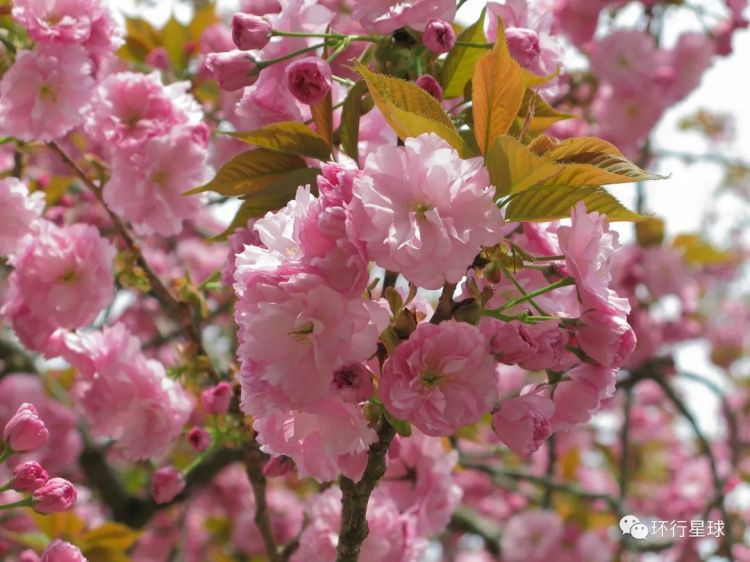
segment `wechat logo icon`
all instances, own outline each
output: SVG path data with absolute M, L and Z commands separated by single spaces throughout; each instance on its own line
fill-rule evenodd
M 634 538 L 640 540 L 645 540 L 649 533 L 647 526 L 641 523 L 638 518 L 633 515 L 626 515 L 621 518 L 619 525 L 623 535 L 629 534 Z

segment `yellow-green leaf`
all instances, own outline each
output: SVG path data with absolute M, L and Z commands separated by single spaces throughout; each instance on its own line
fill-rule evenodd
M 51 539 L 59 538 L 63 538 L 72 542 L 77 542 L 78 538 L 83 534 L 85 527 L 84 521 L 73 512 L 62 512 L 46 515 L 42 515 L 35 512 L 31 512 L 31 516 L 37 528 Z
M 322 138 L 328 147 L 332 147 L 333 137 L 333 108 L 331 91 L 320 101 L 310 107 L 314 124 L 317 130 L 317 134 Z
M 194 41 L 199 41 L 204 30 L 214 24 L 219 22 L 219 19 L 216 13 L 216 7 L 214 3 L 209 3 L 201 7 L 196 9 L 192 21 L 189 23 L 188 28 L 190 38 Z
M 359 124 L 363 112 L 362 96 L 367 90 L 367 84 L 363 81 L 358 81 L 350 90 L 343 104 L 339 132 L 341 147 L 346 154 L 356 161 L 359 159 L 358 150 Z
M 704 266 L 725 264 L 733 261 L 737 257 L 730 252 L 716 248 L 696 234 L 683 234 L 677 236 L 672 243 L 675 247 L 683 250 L 683 257 L 686 262 L 696 265 Z
M 479 146 L 483 154 L 487 153 L 496 137 L 506 134 L 518 115 L 527 88 L 525 72 L 511 56 L 508 50 L 502 25 L 498 24 L 498 37 L 492 50 L 481 57 L 475 66 L 472 83 L 473 112 L 475 135 Z
M 559 177 L 555 178 L 555 183 L 570 185 L 601 185 L 662 179 L 666 177 L 642 169 L 630 161 L 611 143 L 595 137 L 580 137 L 563 140 L 546 153 L 546 157 L 559 163 L 565 164 L 565 169 Z
M 580 201 L 584 202 L 589 212 L 595 211 L 605 214 L 613 221 L 635 221 L 642 220 L 642 216 L 627 209 L 613 196 L 605 190 L 599 187 L 572 188 L 565 186 L 554 185 L 535 187 L 513 195 L 506 209 L 505 218 L 510 221 L 528 221 L 545 222 L 570 216 L 571 209 Z
M 272 124 L 257 130 L 246 132 L 233 132 L 227 134 L 245 142 L 263 148 L 279 152 L 301 156 L 306 156 L 323 160 L 329 159 L 330 149 L 324 138 L 305 124 L 297 121 L 287 121 Z
M 141 18 L 126 18 L 126 31 L 125 44 L 118 52 L 119 55 L 128 60 L 143 61 L 146 56 L 155 48 L 161 45 L 159 33 L 149 22 Z
M 292 184 L 296 186 L 312 182 L 317 173 L 315 169 L 307 168 L 304 160 L 299 156 L 263 149 L 257 149 L 244 152 L 236 156 L 218 170 L 216 175 L 209 183 L 186 192 L 186 196 L 207 191 L 214 191 L 226 196 L 244 196 L 248 197 L 258 193 L 273 192 L 274 188 Z
M 486 157 L 486 164 L 492 185 L 496 187 L 496 196 L 500 197 L 527 189 L 544 181 L 557 174 L 562 170 L 562 166 L 534 154 L 524 145 L 513 137 L 504 135 L 496 138 Z
M 122 551 L 126 550 L 140 537 L 141 533 L 125 525 L 111 522 L 107 522 L 93 530 L 86 532 L 79 541 L 78 545 L 83 551 L 98 548 L 109 550 L 117 550 Z
M 455 98 L 462 96 L 466 85 L 471 79 L 476 63 L 485 52 L 480 48 L 456 46 L 449 53 L 442 68 L 441 81 L 446 99 Z M 486 9 L 483 9 L 478 21 L 461 32 L 457 38 L 457 42 L 485 43 L 484 25 Z
M 435 132 L 461 153 L 464 153 L 463 142 L 451 120 L 438 101 L 424 90 L 412 83 L 393 77 L 373 72 L 360 63 L 356 63 L 356 69 L 364 78 L 375 103 L 381 111 L 389 124 L 401 139 L 418 136 L 424 133 Z
M 176 19 L 173 14 L 167 22 L 161 32 L 161 43 L 169 55 L 169 59 L 173 67 L 177 69 L 182 69 L 187 65 L 188 55 L 185 46 L 189 39 L 189 32 L 187 28 Z
M 559 121 L 579 117 L 573 114 L 559 112 L 551 106 L 540 96 L 531 89 L 527 89 L 522 102 L 518 117 L 520 126 L 523 126 L 527 116 L 530 105 L 533 104 L 534 109 L 532 117 L 526 132 L 530 134 L 535 134 L 543 132 L 553 124 Z

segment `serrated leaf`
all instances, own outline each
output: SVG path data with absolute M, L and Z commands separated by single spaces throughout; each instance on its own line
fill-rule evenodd
M 182 69 L 187 65 L 188 55 L 185 46 L 190 38 L 188 29 L 172 15 L 165 25 L 160 34 L 161 44 L 167 52 L 170 62 L 175 69 Z
M 449 52 L 442 69 L 441 82 L 445 99 L 456 98 L 464 95 L 466 85 L 470 82 L 477 62 L 485 52 L 479 48 L 456 46 Z M 479 19 L 471 26 L 462 31 L 457 38 L 457 42 L 485 43 L 484 25 L 486 9 L 483 9 Z
M 331 91 L 320 101 L 310 107 L 314 124 L 317 130 L 317 134 L 322 138 L 328 147 L 331 147 L 333 142 L 333 108 Z
M 341 146 L 344 152 L 353 159 L 358 162 L 359 158 L 358 149 L 359 125 L 361 117 L 363 113 L 362 96 L 367 90 L 367 84 L 363 81 L 358 81 L 350 90 L 343 104 L 339 132 Z
M 534 154 L 518 140 L 512 137 L 504 135 L 496 138 L 486 157 L 486 163 L 492 184 L 496 189 L 496 196 L 500 197 L 523 190 L 540 183 L 557 174 L 561 171 L 562 167 Z
M 506 134 L 518 115 L 527 87 L 524 71 L 509 53 L 502 25 L 499 24 L 497 40 L 493 49 L 478 60 L 473 73 L 472 90 L 474 129 L 477 142 L 483 154 L 487 153 L 496 137 Z
M 83 551 L 99 548 L 107 550 L 116 550 L 123 551 L 128 549 L 139 538 L 142 533 L 122 524 L 111 522 L 107 522 L 93 530 L 86 532 L 79 540 L 78 545 Z
M 306 156 L 326 161 L 330 156 L 330 149 L 323 137 L 303 123 L 296 121 L 285 121 L 271 124 L 263 128 L 247 132 L 232 132 L 227 134 L 242 141 L 262 148 L 293 155 Z
M 294 187 L 313 181 L 316 173 L 313 169 L 307 168 L 304 160 L 299 156 L 281 153 L 265 149 L 257 149 L 244 152 L 236 156 L 220 168 L 216 175 L 209 183 L 186 192 L 185 196 L 208 191 L 214 191 L 226 196 L 247 196 L 272 190 L 274 186 L 281 186 L 294 183 Z
M 463 142 L 448 115 L 437 100 L 421 88 L 412 83 L 393 77 L 373 72 L 357 61 L 356 69 L 365 80 L 375 103 L 381 111 L 389 124 L 401 139 L 418 136 L 424 133 L 436 133 L 462 154 L 464 151 Z
M 613 221 L 635 221 L 642 220 L 642 216 L 627 209 L 612 195 L 600 187 L 571 188 L 566 186 L 554 185 L 535 187 L 513 195 L 506 209 L 505 218 L 509 221 L 524 221 L 545 222 L 570 216 L 571 209 L 580 201 L 584 202 L 589 212 L 595 211 L 605 214 Z
M 559 112 L 547 103 L 545 99 L 531 89 L 527 89 L 524 96 L 518 116 L 519 124 L 523 125 L 527 116 L 529 106 L 533 103 L 534 109 L 534 113 L 526 132 L 532 134 L 541 133 L 558 121 L 570 119 L 579 117 L 573 114 Z

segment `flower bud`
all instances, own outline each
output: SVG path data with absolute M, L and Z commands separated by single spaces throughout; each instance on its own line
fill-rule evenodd
M 275 456 L 270 458 L 263 468 L 263 474 L 267 477 L 278 477 L 283 476 L 290 472 L 294 469 L 294 462 L 290 457 L 283 455 Z
M 49 436 L 48 431 L 44 423 L 38 415 L 36 408 L 32 404 L 26 403 L 22 403 L 19 407 L 16 413 L 7 423 L 4 430 L 3 437 L 5 441 L 13 451 L 20 452 L 26 452 L 35 450 L 45 444 Z
M 18 562 L 41 562 L 39 557 L 32 549 L 27 549 L 19 553 Z
M 226 414 L 230 406 L 233 394 L 231 385 L 227 382 L 221 382 L 215 386 L 208 388 L 201 393 L 201 402 L 207 413 L 219 415 Z
M 281 3 L 277 0 L 244 0 L 241 6 L 241 12 L 262 16 L 271 13 L 280 13 L 282 9 Z
M 296 60 L 287 67 L 286 72 L 288 87 L 295 98 L 304 104 L 313 105 L 321 100 L 331 89 L 331 69 L 327 62 L 317 57 L 312 56 Z
M 41 562 L 87 562 L 80 549 L 69 543 L 59 540 L 54 540 L 47 548 L 42 555 Z
M 423 89 L 439 101 L 443 101 L 443 89 L 434 77 L 428 74 L 425 74 L 416 79 L 416 85 Z
M 12 489 L 23 492 L 33 492 L 48 482 L 49 476 L 42 466 L 36 462 L 30 461 L 17 465 L 13 471 L 13 475 L 10 484 Z
M 235 13 L 232 19 L 232 37 L 235 44 L 240 50 L 250 50 L 261 49 L 267 45 L 271 37 L 272 25 L 267 19 L 256 15 L 241 13 Z
M 52 478 L 34 492 L 32 496 L 32 508 L 39 513 L 45 514 L 49 514 L 67 510 L 73 507 L 77 499 L 77 494 L 73 485 L 67 480 L 60 478 Z
M 537 61 L 541 52 L 541 48 L 539 38 L 536 32 L 530 29 L 509 27 L 505 31 L 505 36 L 509 51 L 519 64 L 525 67 L 530 67 Z
M 171 66 L 171 64 L 167 50 L 163 47 L 156 47 L 149 52 L 145 59 L 146 63 L 155 68 L 163 70 L 168 70 Z
M 157 504 L 165 504 L 171 502 L 185 487 L 186 483 L 181 472 L 171 466 L 160 468 L 154 472 L 152 476 L 151 487 L 152 496 Z
M 194 427 L 188 432 L 187 437 L 188 441 L 193 449 L 198 452 L 201 452 L 207 449 L 211 443 L 211 436 L 206 430 L 200 427 Z
M 205 63 L 206 67 L 213 75 L 219 83 L 220 88 L 229 91 L 234 91 L 254 84 L 258 77 L 258 71 L 256 61 L 249 53 L 238 50 L 231 50 L 233 51 L 211 53 L 207 55 Z
M 425 46 L 431 51 L 437 54 L 445 53 L 451 50 L 455 44 L 456 40 L 456 34 L 450 22 L 434 19 L 427 23 L 422 39 Z

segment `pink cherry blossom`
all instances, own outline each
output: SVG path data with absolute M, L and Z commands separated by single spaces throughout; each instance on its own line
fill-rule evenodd
M 0 255 L 8 255 L 14 252 L 20 240 L 27 234 L 31 232 L 40 218 L 45 206 L 44 195 L 40 190 L 30 194 L 26 185 L 15 178 L 0 179 Z
M 46 483 L 35 490 L 32 495 L 32 506 L 35 511 L 42 514 L 50 514 L 69 510 L 75 505 L 77 498 L 77 493 L 75 487 L 68 481 L 62 478 L 51 478 Z
M 550 421 L 555 409 L 553 402 L 548 398 L 531 393 L 502 401 L 493 415 L 492 424 L 495 432 L 503 442 L 515 453 L 523 457 L 529 456 L 537 450 L 545 439 L 551 434 L 551 425 Z
M 158 469 L 153 473 L 151 481 L 151 488 L 152 496 L 157 504 L 165 504 L 171 502 L 185 487 L 186 483 L 183 474 L 178 470 L 171 466 L 166 466 Z
M 423 42 L 426 47 L 434 53 L 439 54 L 446 53 L 452 49 L 456 40 L 456 35 L 451 23 L 443 20 L 433 19 L 428 22 L 423 33 Z
M 578 424 L 587 422 L 599 408 L 602 400 L 609 398 L 614 394 L 615 388 L 616 370 L 603 367 L 590 365 L 583 363 L 567 372 L 564 379 L 556 385 L 551 397 L 555 405 L 555 410 L 552 419 L 553 430 L 566 430 Z
M 315 56 L 311 56 L 295 60 L 286 67 L 286 77 L 288 86 L 293 96 L 302 103 L 309 105 L 314 105 L 323 99 L 331 90 L 331 69 L 326 61 Z
M 519 363 L 526 370 L 540 370 L 551 369 L 557 371 L 563 371 L 571 367 L 578 359 L 564 348 L 569 343 L 569 334 L 561 328 L 557 321 L 549 320 L 526 326 L 526 331 L 534 342 L 536 352 Z
M 480 159 L 461 160 L 456 151 L 437 135 L 430 133 L 406 140 L 404 147 L 382 147 L 368 156 L 362 176 L 354 179 L 354 195 L 351 205 L 351 226 L 355 235 L 365 243 L 371 258 L 380 266 L 403 274 L 406 279 L 427 289 L 438 289 L 446 282 L 458 283 L 482 246 L 496 244 L 499 240 L 503 219 L 493 200 L 494 188 L 489 186 L 489 179 Z
M 705 71 L 710 67 L 715 50 L 712 38 L 706 33 L 691 32 L 682 34 L 679 38 L 671 54 L 671 65 L 675 71 L 675 79 L 670 86 L 669 93 L 671 99 L 680 100 L 684 98 L 698 86 Z
M 359 21 L 366 31 L 384 34 L 388 34 L 402 27 L 411 27 L 419 31 L 424 30 L 427 23 L 431 20 L 437 19 L 451 22 L 455 16 L 456 10 L 456 3 L 452 0 L 408 0 L 404 1 L 390 0 L 355 0 L 351 2 L 353 13 L 353 17 Z
M 91 74 L 92 68 L 90 60 L 80 46 L 39 45 L 32 51 L 19 51 L 12 67 L 4 74 L 0 83 L 0 112 L 3 116 L 0 132 L 27 141 L 35 140 L 50 141 L 61 137 L 83 121 L 83 107 L 90 101 L 95 84 Z
M 603 81 L 607 82 L 618 90 L 638 90 L 638 84 L 646 83 L 651 80 L 658 65 L 659 55 L 654 39 L 648 33 L 632 30 L 617 30 L 607 35 L 593 45 L 590 57 L 592 71 Z
M 151 138 L 168 134 L 175 125 L 185 125 L 196 126 L 201 123 L 203 115 L 196 101 L 188 92 L 191 85 L 187 82 L 176 82 L 164 87 L 158 73 L 144 74 L 129 72 L 121 72 L 109 76 L 99 84 L 86 116 L 85 129 L 92 138 L 103 144 L 117 148 L 130 148 L 135 147 Z
M 453 471 L 458 461 L 457 451 L 448 451 L 442 441 L 438 438 L 427 436 L 414 429 L 410 438 L 401 438 L 390 448 L 388 466 L 386 472 L 375 493 L 385 495 L 397 505 L 401 513 L 416 517 L 416 531 L 418 535 L 427 537 L 443 532 L 462 497 L 462 490 L 454 480 Z
M 531 359 L 538 353 L 539 348 L 535 340 L 524 324 L 519 321 L 504 322 L 485 316 L 480 321 L 479 328 L 489 343 L 491 352 L 499 362 L 507 364 L 517 364 Z
M 44 445 L 47 441 L 49 437 L 49 432 L 45 425 L 44 421 L 40 418 L 34 405 L 29 403 L 23 403 L 5 425 L 3 432 L 3 441 L 13 450 L 19 452 L 33 451 Z
M 247 52 L 238 50 L 210 53 L 206 58 L 205 63 L 206 67 L 213 75 L 223 90 L 232 91 L 238 90 L 251 85 L 257 81 L 258 77 L 258 72 L 257 63 L 253 56 Z
M 576 338 L 577 342 L 587 355 L 603 366 L 616 368 L 621 366 L 636 346 L 636 335 L 623 316 L 612 315 L 606 312 L 592 310 L 584 313 L 580 318 L 580 325 L 576 331 Z
M 235 45 L 242 50 L 249 50 L 262 49 L 267 44 L 271 37 L 272 25 L 268 19 L 250 14 L 239 12 L 232 17 L 232 37 Z
M 216 385 L 206 389 L 201 394 L 201 402 L 206 412 L 219 415 L 226 414 L 230 406 L 233 394 L 231 385 L 228 382 L 224 381 Z
M 27 492 L 33 492 L 46 483 L 49 479 L 49 475 L 39 463 L 32 461 L 27 461 L 16 466 L 13 471 L 13 476 L 10 483 L 13 490 Z
M 365 454 L 369 445 L 377 439 L 375 432 L 368 425 L 359 407 L 333 399 L 305 406 L 304 411 L 274 412 L 257 419 L 253 425 L 258 434 L 258 440 L 264 451 L 274 455 L 286 455 L 295 461 L 298 474 L 302 477 L 310 476 L 321 482 L 333 480 L 341 473 L 356 480 L 360 478 L 366 462 Z
M 99 0 L 17 0 L 12 12 L 15 20 L 25 27 L 33 40 L 43 44 L 50 43 L 56 46 L 73 44 L 83 46 L 91 53 L 103 55 L 110 53 L 122 44 L 121 32 L 106 3 Z
M 163 366 L 156 361 L 147 359 L 140 350 L 140 343 L 121 323 L 100 332 L 55 335 L 55 345 L 58 353 L 78 370 L 79 376 L 77 391 L 79 406 L 91 425 L 92 433 L 97 437 L 114 439 L 115 449 L 126 460 L 149 459 L 159 457 L 167 451 L 179 435 L 190 414 L 191 404 L 181 386 L 168 377 Z
M 399 345 L 384 366 L 380 384 L 381 397 L 388 411 L 398 418 L 410 421 L 424 433 L 433 436 L 450 435 L 463 425 L 474 423 L 491 409 L 496 399 L 494 364 L 485 339 L 477 328 L 465 323 L 450 321 L 437 325 L 426 323 L 420 324 L 407 341 Z
M 606 0 L 554 0 L 552 9 L 554 14 L 556 27 L 571 40 L 573 44 L 580 47 L 586 44 L 594 36 L 601 11 L 607 4 Z
M 627 313 L 631 309 L 627 299 L 621 298 L 609 287 L 611 276 L 609 268 L 612 253 L 619 247 L 619 236 L 617 232 L 609 229 L 609 224 L 606 216 L 596 212 L 587 213 L 585 203 L 579 202 L 572 212 L 572 226 L 560 226 L 558 233 L 560 247 L 565 257 L 569 274 L 574 278 L 583 305 L 597 310 Z
M 182 195 L 190 188 L 199 186 L 209 179 L 209 170 L 206 165 L 207 155 L 203 125 L 195 128 L 175 127 L 167 134 L 150 138 L 131 150 L 119 150 L 114 153 L 112 163 L 112 176 L 104 190 L 104 199 L 109 208 L 132 224 L 137 232 L 144 235 L 154 233 L 164 236 L 176 235 L 181 232 L 183 221 L 194 218 L 200 207 L 200 198 Z
M 28 236 L 23 240 L 11 262 L 15 269 L 11 275 L 4 303 L 0 310 L 11 322 L 19 338 L 32 349 L 42 349 L 50 335 L 58 328 L 73 329 L 91 323 L 102 309 L 110 303 L 114 293 L 112 268 L 115 251 L 113 246 L 99 235 L 94 227 L 82 224 L 61 227 L 45 222 L 40 224 L 38 231 L 34 236 Z
M 443 90 L 437 80 L 432 76 L 428 74 L 422 74 L 415 82 L 418 86 L 426 91 L 435 98 L 439 101 L 443 101 Z
M 417 536 L 414 527 L 415 522 L 412 517 L 400 514 L 395 504 L 384 496 L 372 496 L 369 502 L 366 515 L 369 531 L 367 538 L 363 542 L 359 558 L 360 562 L 419 562 L 427 543 Z M 304 530 L 300 538 L 300 546 L 291 558 L 291 562 L 305 562 L 314 560 L 321 562 L 334 562 L 336 558 L 336 550 L 341 517 L 341 490 L 333 487 L 314 497 L 310 502 L 307 510 L 310 523 Z
M 563 525 L 556 513 L 549 511 L 529 510 L 511 517 L 504 527 L 501 543 L 503 559 L 512 562 L 540 561 L 554 558 L 554 553 L 559 551 L 559 544 L 563 534 Z
M 259 271 L 276 272 L 283 266 L 299 267 L 317 274 L 324 278 L 331 287 L 353 296 L 359 296 L 365 289 L 369 278 L 367 257 L 363 244 L 348 235 L 346 225 L 348 217 L 346 210 L 338 205 L 326 205 L 328 199 L 318 200 L 310 194 L 309 189 L 300 187 L 294 199 L 278 212 L 269 214 L 254 223 L 254 229 L 258 234 L 260 245 L 246 245 L 241 255 L 236 258 L 244 271 Z M 324 195 L 338 189 L 329 181 L 324 179 L 319 182 L 322 186 Z
M 239 352 L 244 364 L 239 376 L 243 389 L 243 406 L 247 412 L 256 415 L 276 406 L 285 409 L 295 409 L 330 397 L 334 392 L 332 381 L 336 370 L 366 360 L 376 351 L 378 337 L 388 320 L 385 310 L 371 301 L 347 297 L 327 286 L 319 276 L 305 274 L 284 276 L 253 273 L 253 265 L 245 265 L 243 254 L 238 257 L 236 289 L 240 298 L 235 314 L 239 329 Z M 261 395 L 260 387 L 273 391 L 275 398 Z

